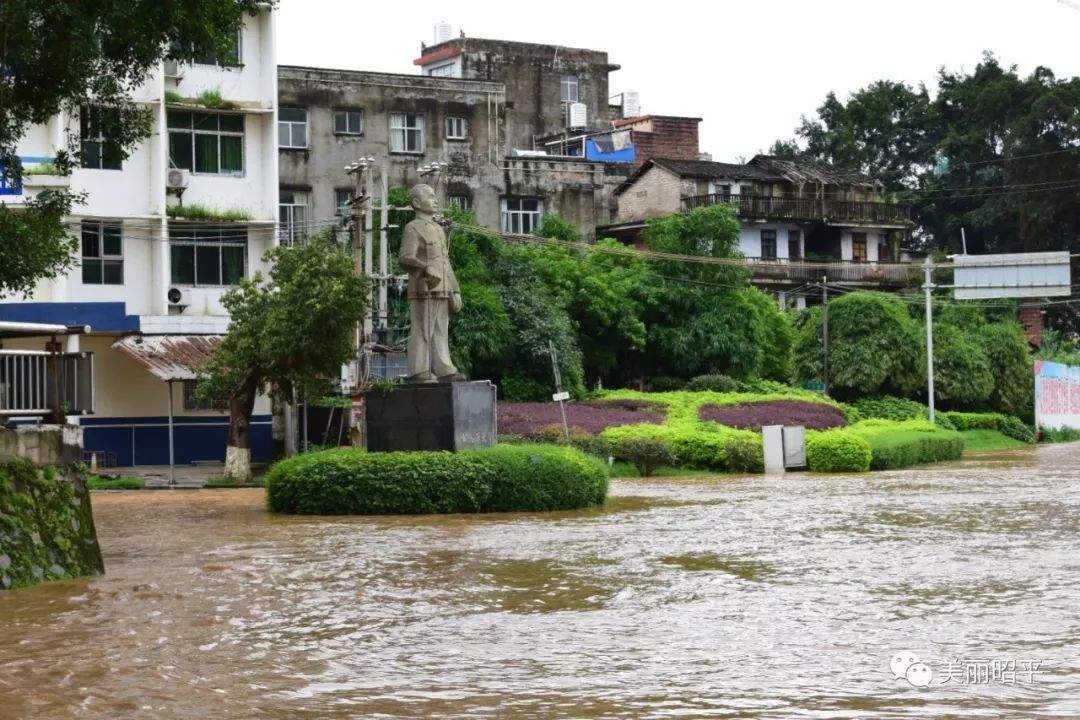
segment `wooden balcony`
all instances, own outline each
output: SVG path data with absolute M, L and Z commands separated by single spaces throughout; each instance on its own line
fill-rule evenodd
M 728 204 L 736 206 L 740 217 L 749 220 L 771 220 L 816 221 L 839 224 L 891 226 L 903 226 L 911 223 L 911 206 L 899 203 L 864 201 L 825 200 L 813 198 L 755 195 L 709 194 L 683 198 L 683 209 L 687 211 L 700 207 L 718 204 Z
M 772 283 L 787 284 L 819 283 L 824 276 L 831 282 L 884 287 L 903 287 L 921 276 L 921 266 L 917 264 L 838 261 L 830 262 L 816 262 L 797 259 L 790 261 L 786 258 L 768 259 L 747 256 L 746 260 L 754 280 L 766 284 Z

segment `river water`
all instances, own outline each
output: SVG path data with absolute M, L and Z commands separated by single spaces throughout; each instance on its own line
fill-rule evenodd
M 95 513 L 108 574 L 92 580 L 57 583 L 0 595 L 0 718 L 727 717 L 753 718 L 1080 717 L 1080 445 L 1053 446 L 914 470 L 845 477 L 674 478 L 616 481 L 604 509 L 551 514 L 370 518 L 280 517 L 264 512 L 262 490 L 143 491 L 94 494 Z M 933 669 L 932 686 L 920 689 L 890 672 L 890 657 L 910 651 Z

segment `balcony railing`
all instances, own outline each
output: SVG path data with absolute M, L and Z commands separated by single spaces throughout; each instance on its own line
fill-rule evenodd
M 0 350 L 0 416 L 47 416 L 56 409 L 67 415 L 88 414 L 93 412 L 93 352 L 66 353 L 26 350 Z
M 833 262 L 808 262 L 801 259 L 789 260 L 785 258 L 767 259 L 749 256 L 746 260 L 755 279 L 800 283 L 819 283 L 824 275 L 829 282 L 850 283 L 861 283 L 896 286 L 907 285 L 911 280 L 920 276 L 921 266 L 914 264 L 837 261 Z
M 856 223 L 896 225 L 909 223 L 911 219 L 911 209 L 909 205 L 889 202 L 830 200 L 812 198 L 756 195 L 740 195 L 722 193 L 686 197 L 682 199 L 685 211 L 714 204 L 729 204 L 737 207 L 739 216 L 748 219 L 771 219 Z

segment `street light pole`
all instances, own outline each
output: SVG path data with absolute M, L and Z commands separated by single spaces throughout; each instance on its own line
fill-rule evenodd
M 932 300 L 931 291 L 933 286 L 932 279 L 933 266 L 929 254 L 924 260 L 924 281 L 925 305 L 926 340 L 929 420 L 934 423 L 936 418 L 935 407 L 933 343 L 932 312 Z

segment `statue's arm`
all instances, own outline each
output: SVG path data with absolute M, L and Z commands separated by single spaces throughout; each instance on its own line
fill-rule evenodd
M 399 255 L 399 264 L 409 270 L 422 270 L 426 267 L 426 263 L 419 259 L 418 254 L 421 240 L 419 234 L 411 225 L 407 225 L 403 234 L 401 247 Z

